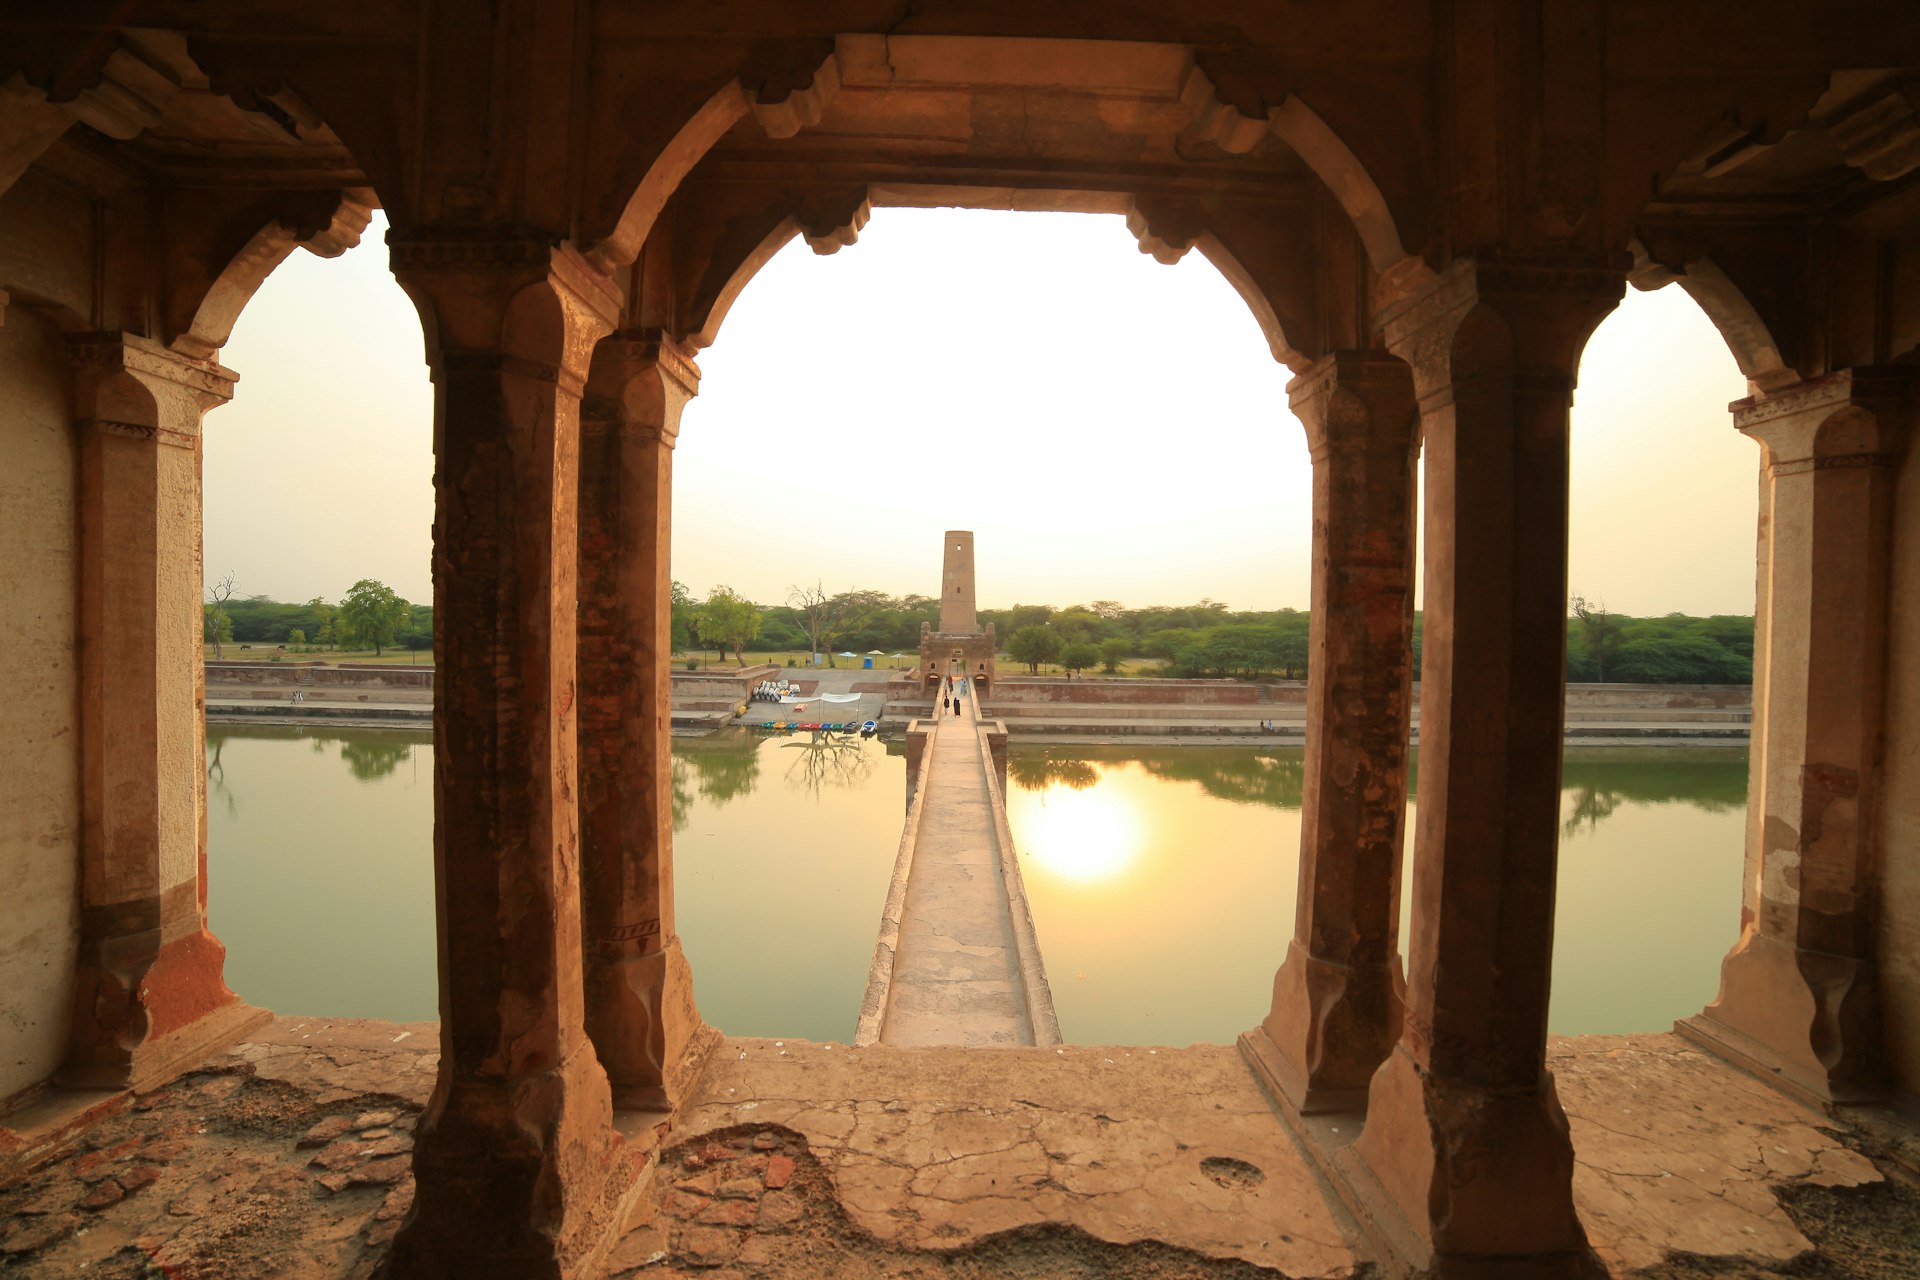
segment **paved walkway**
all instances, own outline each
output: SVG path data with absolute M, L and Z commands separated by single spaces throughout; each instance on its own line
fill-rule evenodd
M 923 808 L 902 910 L 880 1042 L 895 1045 L 1032 1045 L 1036 1043 L 1003 867 L 1014 851 L 1002 848 L 986 772 L 988 759 L 981 748 L 975 700 L 967 696 L 960 715 L 940 714 L 922 765 Z

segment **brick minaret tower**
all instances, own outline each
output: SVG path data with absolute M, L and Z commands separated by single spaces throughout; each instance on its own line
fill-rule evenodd
M 984 697 L 993 676 L 996 639 L 993 626 L 982 631 L 977 617 L 973 533 L 969 531 L 947 531 L 943 544 L 943 569 L 938 628 L 923 621 L 920 640 L 920 671 L 928 689 L 947 675 L 967 675 Z
M 946 634 L 974 634 L 979 632 L 976 609 L 974 554 L 974 534 L 970 531 L 948 531 L 944 536 L 943 575 L 939 632 Z

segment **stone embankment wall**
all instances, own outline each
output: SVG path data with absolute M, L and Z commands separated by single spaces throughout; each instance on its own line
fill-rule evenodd
M 1306 730 L 1306 682 L 1300 681 L 1074 679 L 1014 677 L 1004 680 L 984 698 L 986 712 L 1003 720 L 1016 733 L 1049 733 L 1065 735 L 1164 734 L 1241 735 L 1274 733 L 1296 739 Z M 1569 737 L 1660 738 L 1745 741 L 1752 715 L 1749 686 L 1622 684 L 1574 684 L 1567 689 L 1565 718 Z M 888 706 L 889 717 L 897 721 L 922 712 L 925 705 L 903 699 Z M 1413 690 L 1413 725 L 1419 724 L 1419 685 Z
M 986 701 L 995 707 L 1041 704 L 1144 706 L 1186 705 L 1220 707 L 1305 703 L 1305 681 L 1255 682 L 1215 680 L 1066 679 L 1045 677 L 1002 677 Z M 1751 686 L 1602 683 L 1579 683 L 1567 685 L 1568 709 L 1742 709 L 1752 707 Z M 1416 702 L 1420 685 L 1414 684 Z
M 717 668 L 691 672 L 677 671 L 671 675 L 670 698 L 674 712 L 707 711 L 732 711 L 736 707 L 747 702 L 752 689 L 761 682 L 781 678 L 785 669 L 771 663 L 763 663 L 741 668 Z
M 226 662 L 210 661 L 205 664 L 207 685 L 273 688 L 432 689 L 435 670 L 429 666 L 393 666 L 373 664 L 329 664 L 305 662 Z
M 992 688 L 987 701 L 993 705 L 1043 703 L 1138 705 L 1190 704 L 1208 706 L 1254 705 L 1290 702 L 1305 703 L 1305 682 L 1248 682 L 1225 680 L 1143 679 L 1066 679 L 1047 677 L 1002 676 Z

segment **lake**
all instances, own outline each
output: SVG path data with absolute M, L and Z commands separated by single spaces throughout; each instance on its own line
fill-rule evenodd
M 1265 1016 L 1275 969 L 1292 934 L 1303 752 L 1278 747 L 1028 746 L 1015 742 L 1010 756 L 1008 810 L 1063 1033 L 1073 1043 L 1227 1043 Z M 212 927 L 228 948 L 228 983 L 249 1001 L 290 1014 L 416 1019 L 437 1017 L 432 869 L 432 741 L 424 731 L 208 725 L 209 905 Z M 846 1041 L 854 1029 L 904 812 L 905 757 L 877 738 L 831 746 L 730 730 L 705 738 L 675 738 L 672 774 L 677 914 L 703 1017 L 729 1033 Z M 1738 926 L 1746 780 L 1744 749 L 1569 748 L 1563 775 L 1561 868 L 1550 1029 L 1563 1034 L 1663 1029 L 1709 1001 Z

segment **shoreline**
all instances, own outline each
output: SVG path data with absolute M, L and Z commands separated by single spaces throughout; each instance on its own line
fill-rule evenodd
M 348 729 L 390 729 L 432 732 L 431 707 L 263 703 L 207 704 L 206 724 L 290 726 Z M 1076 732 L 1053 730 L 1011 733 L 1009 746 L 1271 747 L 1304 748 L 1305 731 L 1291 727 L 1275 733 L 1211 732 L 1170 725 L 1165 732 Z M 1749 749 L 1752 740 L 1747 724 L 1705 727 L 1689 726 L 1690 732 L 1676 732 L 1674 723 L 1649 722 L 1641 725 L 1576 726 L 1562 736 L 1563 747 Z M 676 738 L 706 737 L 729 728 L 757 731 L 759 725 L 735 721 L 722 724 L 673 724 L 669 733 Z M 878 736 L 889 741 L 904 737 L 905 722 L 883 723 Z M 1409 743 L 1417 749 L 1420 737 L 1416 724 Z

